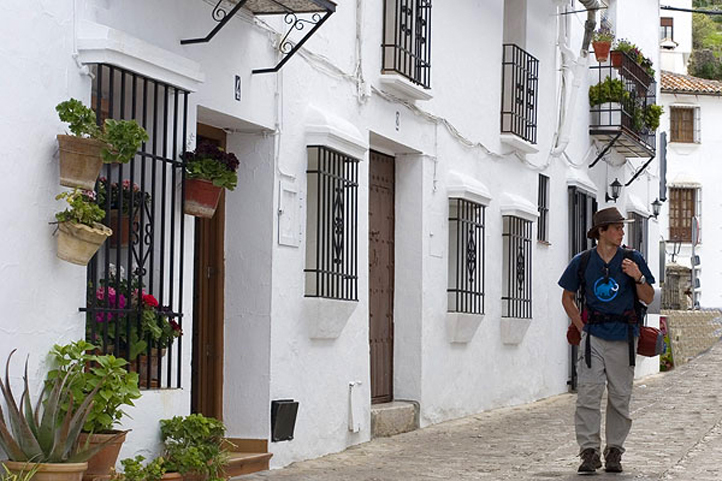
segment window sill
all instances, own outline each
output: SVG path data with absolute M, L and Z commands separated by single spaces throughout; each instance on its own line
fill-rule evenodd
M 399 74 L 381 74 L 379 78 L 380 80 L 381 86 L 389 90 L 405 99 L 410 101 L 421 100 L 425 101 L 430 100 L 433 98 L 431 91 L 418 86 Z
M 521 138 L 514 134 L 502 133 L 500 137 L 501 142 L 510 146 L 515 149 L 527 154 L 539 153 L 539 149 L 536 145 L 529 142 Z
M 501 339 L 503 344 L 510 345 L 517 345 L 522 342 L 531 323 L 531 319 L 511 318 L 501 318 Z
M 304 316 L 308 329 L 309 338 L 314 339 L 335 339 L 339 337 L 349 319 L 359 304 L 358 301 L 349 301 L 315 297 L 305 297 L 303 300 L 303 308 Z
M 537 240 L 537 244 L 546 247 L 550 247 L 552 246 L 551 242 L 544 240 Z
M 446 329 L 448 342 L 453 343 L 469 343 L 473 338 L 480 325 L 484 318 L 484 314 L 471 314 L 456 312 L 447 312 L 446 317 Z

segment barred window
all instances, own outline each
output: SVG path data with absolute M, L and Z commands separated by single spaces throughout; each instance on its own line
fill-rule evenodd
M 699 109 L 694 107 L 688 107 L 672 106 L 670 109 L 670 142 L 689 143 L 700 143 L 699 120 Z
M 307 197 L 306 252 L 305 285 L 305 295 L 309 297 L 318 297 L 358 301 L 358 160 L 326 147 L 320 146 L 309 146 L 307 150 L 308 158 L 307 180 L 308 184 Z
M 648 231 L 648 218 L 637 213 L 631 213 L 629 217 L 635 221 L 629 224 L 628 223 L 627 238 L 628 247 L 632 248 L 640 252 L 646 260 L 647 259 L 648 249 L 647 235 Z
M 104 243 L 87 267 L 87 304 L 80 310 L 86 312 L 86 338 L 103 351 L 129 360 L 128 369 L 139 373 L 139 386 L 143 388 L 181 388 L 182 345 L 184 273 L 184 248 L 185 242 L 182 183 L 184 176 L 182 154 L 186 139 L 188 91 L 109 65 L 93 65 L 92 105 L 99 125 L 106 119 L 133 119 L 147 131 L 150 138 L 128 164 L 105 164 L 95 190 L 96 200 L 106 214 L 103 222 L 113 230 L 113 236 Z
M 455 198 L 450 200 L 449 209 L 449 258 L 448 263 L 449 271 L 447 297 L 448 295 L 448 311 L 475 314 L 484 314 L 484 288 L 485 244 L 484 240 L 485 224 L 485 206 L 469 201 Z
M 671 188 L 669 190 L 669 239 L 675 241 L 688 242 L 692 242 L 692 218 L 697 215 L 696 211 L 695 194 L 696 189 L 692 188 Z
M 502 71 L 502 95 L 501 118 L 501 132 L 514 134 L 524 140 L 532 144 L 537 144 L 537 100 L 539 61 L 527 52 L 515 44 L 503 44 Z
M 502 317 L 523 318 L 530 319 L 532 315 L 532 222 L 515 216 L 503 216 L 503 258 L 502 279 L 503 283 L 502 290 Z
M 411 81 L 425 88 L 430 88 L 431 36 L 431 0 L 386 0 L 384 14 L 384 40 L 382 45 L 383 63 L 382 72 L 394 72 L 402 75 Z
M 537 228 L 537 241 L 548 242 L 549 238 L 549 227 L 548 223 L 549 205 L 549 177 L 539 173 L 538 186 L 538 208 L 539 216 Z

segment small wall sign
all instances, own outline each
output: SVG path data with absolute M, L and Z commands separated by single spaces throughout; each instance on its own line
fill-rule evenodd
M 241 101 L 241 79 L 239 75 L 235 75 L 235 100 L 237 101 Z

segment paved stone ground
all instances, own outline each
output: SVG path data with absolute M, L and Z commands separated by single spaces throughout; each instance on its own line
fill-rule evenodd
M 567 480 L 580 479 L 611 480 L 718 481 L 722 479 L 722 408 L 718 393 L 722 387 L 722 344 L 716 344 L 712 349 L 680 368 L 638 381 L 634 391 L 632 409 L 634 422 L 623 460 L 625 473 L 614 475 L 600 470 L 596 476 L 579 476 L 575 472 L 579 462 L 573 431 L 572 417 L 575 398 L 574 394 L 565 394 L 528 405 L 491 411 L 389 438 L 377 439 L 336 454 L 294 464 L 286 468 L 238 478 L 244 481 L 348 481 L 516 480 Z

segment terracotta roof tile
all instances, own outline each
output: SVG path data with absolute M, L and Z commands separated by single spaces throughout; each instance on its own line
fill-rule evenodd
M 710 95 L 722 95 L 722 81 L 704 79 L 665 71 L 661 71 L 661 91 L 665 93 L 699 94 Z

